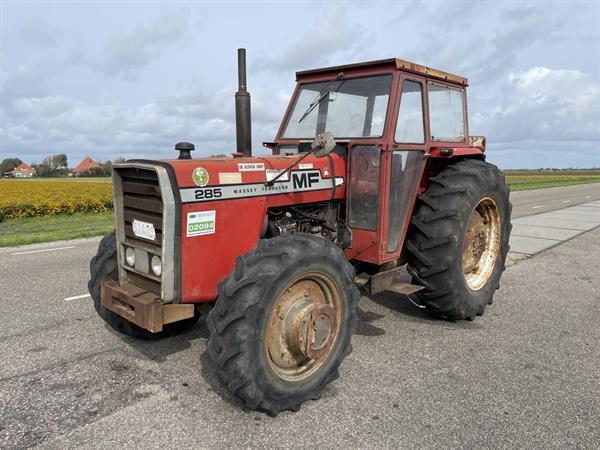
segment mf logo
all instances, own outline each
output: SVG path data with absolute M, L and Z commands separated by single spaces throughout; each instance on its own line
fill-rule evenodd
M 301 172 L 300 173 L 296 172 L 292 173 L 293 189 L 304 189 L 311 188 L 313 184 L 319 182 L 319 172 Z

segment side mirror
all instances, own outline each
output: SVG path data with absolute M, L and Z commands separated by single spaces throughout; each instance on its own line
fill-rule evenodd
M 326 156 L 332 152 L 336 145 L 333 135 L 329 132 L 324 132 L 316 137 L 311 144 L 311 150 L 303 155 L 284 170 L 278 173 L 279 174 L 269 181 L 264 184 L 267 186 L 273 186 L 275 182 L 299 163 L 312 154 L 319 158 Z
M 311 144 L 311 152 L 314 152 L 315 156 L 319 158 L 325 157 L 329 154 L 335 149 L 336 143 L 333 136 L 331 132 L 324 132 L 316 137 Z

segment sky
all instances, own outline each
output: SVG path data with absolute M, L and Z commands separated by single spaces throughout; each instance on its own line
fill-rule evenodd
M 470 134 L 487 136 L 488 160 L 503 168 L 600 167 L 600 1 L 516 2 L 413 1 L 205 2 L 159 2 L 14 1 L 0 0 L 0 159 L 18 157 L 28 162 L 41 162 L 46 155 L 66 152 L 73 167 L 87 154 L 95 159 L 175 157 L 174 143 L 188 140 L 196 145 L 195 157 L 235 152 L 234 96 L 237 86 L 237 47 L 248 49 L 248 88 L 252 96 L 252 129 L 255 153 L 265 152 L 261 143 L 274 137 L 294 87 L 296 70 L 386 58 L 397 57 L 469 77 L 468 100 Z

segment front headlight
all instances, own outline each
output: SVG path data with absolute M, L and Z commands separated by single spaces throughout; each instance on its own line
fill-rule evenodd
M 133 248 L 129 247 L 127 247 L 125 253 L 126 261 L 129 266 L 134 267 L 135 261 L 135 253 Z
M 151 259 L 151 269 L 153 273 L 157 276 L 160 276 L 162 272 L 162 263 L 160 257 L 156 255 L 153 255 Z

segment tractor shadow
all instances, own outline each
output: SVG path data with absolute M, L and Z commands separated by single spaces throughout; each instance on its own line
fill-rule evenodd
M 440 320 L 427 311 L 412 304 L 408 296 L 389 292 L 373 295 L 363 294 L 362 301 L 364 306 L 365 301 L 373 303 L 393 312 L 397 315 L 409 317 L 409 320 L 416 319 L 417 322 L 435 322 Z M 373 323 L 385 317 L 386 314 L 365 309 L 358 306 L 357 313 L 359 321 L 357 326 L 353 334 L 363 336 L 380 336 L 386 334 L 385 328 L 378 327 Z
M 372 295 L 363 291 L 360 304 L 363 308 L 359 307 L 357 311 L 359 319 L 359 323 L 354 333 L 355 335 L 370 336 L 379 336 L 385 334 L 385 330 L 374 325 L 373 322 L 383 318 L 388 310 L 398 319 L 407 322 L 419 323 L 430 326 L 451 329 L 479 328 L 481 325 L 475 322 L 465 321 L 450 321 L 439 318 L 426 309 L 418 307 L 411 299 L 408 295 L 401 294 L 387 291 Z M 406 270 L 406 266 L 401 266 L 399 275 L 398 282 L 411 283 L 411 277 Z
M 426 309 L 416 306 L 407 295 L 394 293 L 395 292 L 384 292 L 377 294 L 365 297 L 374 303 L 394 312 L 401 315 L 424 321 L 437 321 L 441 320 L 437 318 Z
M 149 359 L 156 362 L 165 362 L 170 356 L 189 349 L 192 347 L 192 343 L 200 339 L 207 340 L 209 335 L 208 329 L 206 325 L 206 318 L 200 317 L 196 324 L 192 325 L 190 328 L 179 334 L 171 336 L 166 336 L 162 338 L 154 340 L 146 340 L 138 339 L 126 336 L 114 330 L 107 324 L 105 324 L 106 329 L 121 340 L 125 344 Z
M 419 323 L 435 327 L 447 329 L 477 329 L 483 326 L 476 321 L 467 321 L 463 320 L 455 321 L 443 319 L 436 316 L 426 309 L 418 306 L 406 295 L 389 292 L 384 292 L 374 295 L 364 295 L 363 299 L 382 307 L 390 311 L 399 319 L 410 322 Z M 361 327 L 373 327 L 368 323 L 372 320 L 373 315 L 383 317 L 383 315 L 370 311 L 365 312 L 361 311 L 363 315 L 367 317 L 365 321 L 361 316 L 360 307 L 358 313 L 360 321 L 355 334 L 360 334 Z M 384 334 L 385 332 L 378 334 Z
M 203 340 L 204 344 L 199 356 L 195 353 L 190 359 L 189 376 L 197 376 L 198 370 L 210 389 L 223 400 L 236 408 L 249 413 L 253 411 L 246 409 L 242 402 L 230 394 L 222 384 L 217 375 L 216 369 L 208 353 L 206 346 L 209 336 L 209 332 L 206 322 L 206 316 L 201 316 L 198 322 L 182 333 L 154 340 L 141 340 L 125 336 L 117 332 L 105 323 L 106 328 L 126 345 L 147 359 L 160 363 L 166 363 L 169 357 L 178 353 L 192 350 L 192 344 L 198 340 Z

